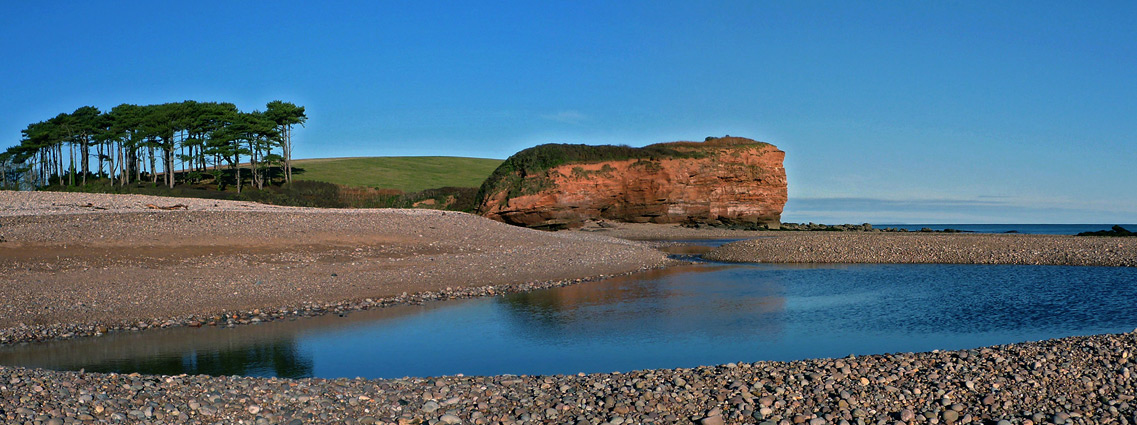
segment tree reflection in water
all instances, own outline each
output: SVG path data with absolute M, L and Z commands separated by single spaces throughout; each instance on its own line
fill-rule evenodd
M 292 340 L 277 340 L 272 342 L 254 344 L 226 349 L 191 350 L 178 355 L 151 357 L 136 357 L 108 360 L 104 362 L 79 366 L 90 372 L 110 372 L 173 375 L 180 374 L 222 376 L 236 375 L 245 376 L 271 376 L 291 378 L 311 377 L 313 373 L 313 361 L 300 353 Z M 60 369 L 78 369 L 75 367 L 61 365 Z

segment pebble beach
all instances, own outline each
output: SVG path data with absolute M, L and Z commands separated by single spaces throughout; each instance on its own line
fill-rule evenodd
M 1109 237 L 1087 237 L 1052 235 L 883 233 L 839 232 L 773 232 L 772 236 L 726 244 L 704 255 L 708 260 L 730 262 L 802 263 L 885 263 L 902 264 L 909 263 L 1055 265 L 1137 267 L 1137 238 Z
M 654 247 L 627 239 L 761 237 L 716 248 L 707 257 L 722 261 L 810 262 L 925 262 L 1134 266 L 1137 246 L 1131 239 L 1001 235 L 951 235 L 717 231 L 714 235 L 672 226 L 619 226 L 551 233 L 515 228 L 467 214 L 417 210 L 317 210 L 209 200 L 118 195 L 0 192 L 0 343 L 11 344 L 176 326 L 229 326 L 451 298 L 476 297 L 580 282 L 674 264 Z M 78 423 L 308 424 L 312 423 L 449 424 L 734 424 L 793 425 L 1026 424 L 1129 424 L 1137 421 L 1134 376 L 1137 333 L 1075 337 L 966 350 L 892 354 L 785 362 L 740 362 L 691 368 L 580 375 L 404 378 L 400 379 L 303 379 L 115 374 L 0 367 L 0 419 L 7 423 L 57 424 Z

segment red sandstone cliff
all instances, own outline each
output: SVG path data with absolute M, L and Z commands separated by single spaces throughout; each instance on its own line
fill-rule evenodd
M 549 228 L 576 227 L 588 219 L 597 218 L 634 222 L 673 223 L 682 222 L 714 222 L 756 224 L 776 228 L 780 223 L 780 215 L 787 199 L 787 181 L 783 165 L 784 153 L 774 146 L 743 138 L 725 137 L 699 142 L 676 142 L 647 146 L 655 153 L 635 153 L 636 149 L 622 148 L 621 153 L 632 152 L 633 159 L 569 162 L 538 170 L 514 166 L 511 173 L 495 173 L 496 181 L 487 181 L 482 190 L 479 212 L 492 219 L 523 226 Z M 581 145 L 562 145 L 577 149 Z

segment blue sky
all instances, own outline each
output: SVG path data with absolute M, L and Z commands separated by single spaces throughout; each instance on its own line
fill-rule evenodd
M 358 2 L 120 2 L 9 2 L 0 18 L 0 149 L 16 143 L 25 125 L 89 104 L 105 110 L 121 103 L 149 104 L 183 100 L 230 101 L 249 111 L 277 98 L 306 106 L 310 123 L 296 133 L 296 157 L 442 155 L 502 158 L 531 145 L 551 142 L 638 145 L 727 134 L 771 142 L 787 152 L 790 198 L 783 218 L 787 221 L 844 222 L 1137 222 L 1137 143 L 1137 2 L 727 2 L 605 1 L 493 2 L 376 1 Z

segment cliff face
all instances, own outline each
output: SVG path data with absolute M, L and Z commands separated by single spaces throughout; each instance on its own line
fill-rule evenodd
M 621 221 L 663 223 L 692 222 L 713 222 L 758 224 L 776 228 L 780 223 L 780 215 L 787 199 L 787 183 L 783 162 L 785 154 L 774 146 L 743 138 L 725 137 L 699 142 L 677 142 L 652 145 L 642 148 L 572 145 L 544 145 L 522 151 L 510 158 L 484 183 L 480 193 L 478 211 L 489 218 L 517 225 L 542 228 L 579 227 L 586 219 L 599 218 Z

